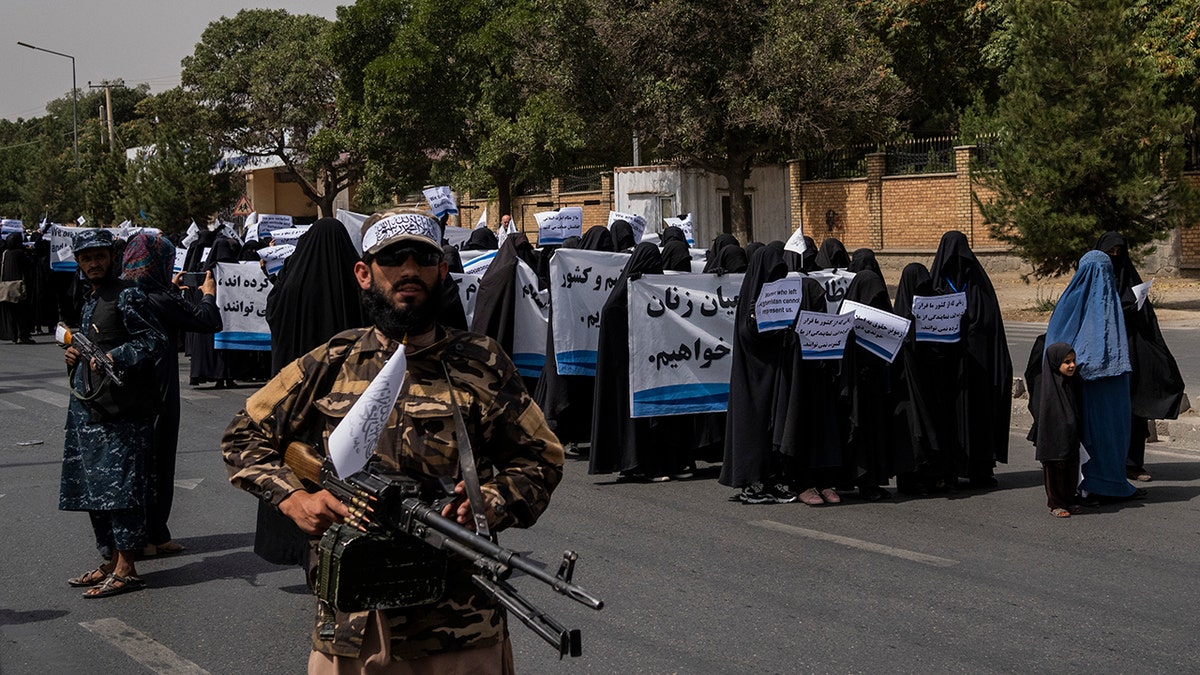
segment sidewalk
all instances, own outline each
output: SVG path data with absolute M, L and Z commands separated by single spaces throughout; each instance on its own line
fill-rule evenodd
M 1023 281 L 1017 272 L 999 272 L 990 275 L 1005 321 L 1047 323 L 1053 305 L 1070 280 L 1070 275 L 1051 279 Z M 1160 277 L 1155 279 L 1150 296 L 1161 327 L 1186 328 L 1200 328 L 1200 278 Z M 1185 410 L 1177 420 L 1157 420 L 1152 430 L 1151 441 L 1165 442 L 1176 448 L 1200 453 L 1200 414 L 1188 404 L 1198 398 L 1190 395 L 1200 384 L 1196 382 L 1186 382 L 1188 392 L 1185 396 Z M 1033 422 L 1027 407 L 1028 402 L 1020 372 L 1025 364 L 1014 364 L 1014 393 L 1012 426 L 1026 428 Z

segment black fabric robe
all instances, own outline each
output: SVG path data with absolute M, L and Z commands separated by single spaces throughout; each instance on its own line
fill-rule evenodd
M 236 353 L 236 350 L 214 349 L 214 334 L 189 332 L 186 338 L 190 360 L 190 381 L 193 386 L 209 381 L 214 381 L 221 385 L 226 381 L 245 376 L 242 362 L 249 359 Z M 209 255 L 197 271 L 212 272 L 215 276 L 217 263 L 237 263 L 241 248 L 240 243 L 233 239 L 222 237 L 213 242 Z M 202 297 L 198 289 L 192 289 L 187 300 L 198 303 Z
M 32 269 L 24 248 L 22 235 L 18 233 L 10 233 L 5 239 L 5 245 L 0 257 L 0 281 L 24 281 L 25 291 L 25 298 L 17 302 L 0 302 L 0 339 L 16 342 L 21 339 L 29 339 L 33 326 L 32 307 L 30 289 L 32 285 Z
M 715 236 L 706 254 L 705 261 L 705 265 L 702 271 L 706 273 L 712 272 L 717 269 L 719 252 L 727 246 L 739 246 L 739 242 L 733 235 L 726 233 L 722 233 Z
M 631 225 L 627 221 L 618 219 L 613 222 L 610 229 L 612 234 L 614 250 L 618 252 L 624 252 L 631 251 L 637 244 Z
M 957 430 L 954 412 L 961 387 L 958 381 L 960 352 L 951 351 L 949 360 L 938 348 L 944 345 L 916 341 L 914 317 L 912 311 L 913 298 L 935 296 L 932 279 L 927 268 L 922 263 L 909 263 L 902 272 L 897 289 L 893 312 L 914 321 L 898 357 L 892 368 L 895 404 L 893 421 L 897 474 L 911 473 L 906 479 L 918 482 L 911 487 L 917 491 L 944 486 L 954 481 L 956 474 L 952 456 L 946 451 L 959 445 L 953 440 Z M 907 486 L 898 478 L 898 486 L 907 491 Z
M 52 272 L 50 264 L 51 250 L 50 242 L 40 232 L 36 232 L 30 237 L 34 244 L 30 259 L 32 267 L 30 297 L 32 320 L 35 332 L 42 327 L 48 328 L 52 331 L 58 320 L 56 299 Z
M 537 270 L 537 255 L 524 233 L 518 232 L 508 236 L 480 281 L 471 328 L 473 332 L 484 334 L 497 340 L 511 359 L 513 346 L 514 329 L 513 325 L 515 302 L 522 290 L 516 286 L 516 271 L 517 260 L 522 260 Z
M 989 277 L 971 250 L 964 233 L 951 231 L 943 235 L 930 270 L 935 291 L 939 294 L 966 292 L 967 308 L 963 321 L 962 393 L 958 402 L 958 436 L 966 455 L 966 475 L 976 481 L 991 479 L 996 462 L 1007 463 L 1012 391 L 1012 366 L 998 301 Z
M 1036 447 L 1036 458 L 1040 461 L 1063 461 L 1078 456 L 1081 439 L 1081 390 L 1079 376 L 1065 377 L 1059 370 L 1060 363 L 1073 351 L 1071 345 L 1059 342 L 1044 349 L 1044 357 L 1037 359 L 1040 376 L 1034 380 L 1037 386 L 1029 389 L 1030 400 L 1029 407 L 1034 418 L 1034 422 L 1027 437 Z M 1044 345 L 1043 335 L 1037 347 Z M 1037 348 L 1036 353 L 1041 356 L 1042 350 Z
M 480 227 L 473 230 L 461 247 L 462 250 L 495 250 L 499 248 L 498 238 L 494 232 L 486 227 Z
M 812 487 L 823 488 L 835 486 L 845 464 L 842 429 L 838 399 L 840 362 L 835 360 L 803 360 L 798 335 L 792 330 L 785 330 L 780 370 L 791 374 L 780 378 L 780 385 L 774 406 L 775 444 L 786 459 L 786 475 L 791 489 L 800 491 Z M 824 287 L 816 279 L 804 278 L 802 288 L 801 311 L 828 312 Z
M 805 236 L 804 239 L 806 246 L 804 253 L 801 256 L 801 271 L 805 273 L 815 271 L 820 269 L 816 261 L 818 253 L 818 249 L 816 243 L 811 237 Z
M 546 349 L 546 361 L 533 393 L 534 400 L 542 410 L 550 427 L 564 444 L 574 444 L 590 442 L 595 380 L 594 376 L 578 375 L 562 375 L 558 373 L 554 356 L 553 331 L 553 319 L 554 305 L 552 288 L 550 314 L 547 328 Z M 583 239 L 576 237 L 569 237 L 564 241 L 563 248 L 580 248 Z M 599 237 L 591 237 L 590 244 L 600 244 Z M 606 228 L 597 226 L 592 229 L 602 229 L 607 232 Z
M 817 269 L 845 269 L 849 266 L 850 260 L 845 247 L 838 239 L 831 237 L 824 240 L 820 246 L 814 261 L 816 265 Z
M 580 248 L 588 250 L 601 251 L 616 252 L 613 239 L 612 234 L 607 227 L 597 225 L 588 229 L 582 236 Z
M 743 249 L 734 243 L 722 247 L 716 256 L 715 260 L 706 264 L 703 272 L 714 273 L 742 273 L 746 271 L 749 261 Z
M 842 362 L 840 398 L 843 406 L 846 458 L 854 467 L 856 480 L 864 493 L 869 493 L 879 486 L 886 484 L 894 473 L 894 448 L 891 425 L 894 406 L 891 388 L 891 367 L 886 361 L 858 346 L 852 332 L 847 341 Z M 847 288 L 844 299 L 890 312 L 892 308 L 882 277 L 865 269 L 857 274 Z
M 864 270 L 868 270 L 878 274 L 882 280 L 884 276 L 877 261 L 874 251 L 868 248 L 861 248 L 855 250 L 851 256 L 850 263 L 847 267 L 847 271 L 856 273 Z
M 676 240 L 672 240 L 665 243 L 662 248 L 663 270 L 685 272 L 691 272 L 691 256 L 687 243 Z
M 1105 252 L 1114 247 L 1120 247 L 1119 254 L 1111 256 L 1121 300 L 1129 346 L 1131 368 L 1131 395 L 1133 415 L 1143 420 L 1154 419 L 1174 419 L 1178 417 L 1184 391 L 1184 383 L 1176 361 L 1165 342 L 1151 301 L 1147 299 L 1139 310 L 1132 288 L 1143 281 L 1130 258 L 1125 238 L 1118 233 L 1110 232 L 1101 237 L 1095 248 Z
M 597 357 L 589 474 L 598 474 L 618 472 L 647 477 L 668 476 L 683 469 L 687 461 L 685 442 L 680 440 L 680 431 L 686 429 L 687 416 L 644 418 L 630 418 L 629 363 L 628 280 L 635 275 L 662 274 L 661 255 L 657 246 L 649 242 L 644 242 L 635 248 L 618 281 L 601 311 L 600 338 Z
M 298 240 L 295 252 L 285 261 L 267 298 L 266 318 L 271 334 L 271 374 L 276 374 L 287 364 L 326 342 L 335 335 L 345 330 L 366 325 L 360 301 L 360 287 L 353 271 L 359 257 L 344 226 L 334 218 L 321 218 Z
M 760 333 L 757 328 L 755 303 L 764 284 L 784 278 L 788 271 L 780 251 L 768 245 L 757 250 L 745 273 L 738 299 L 732 345 L 732 362 L 723 463 L 718 483 L 729 487 L 742 488 L 755 483 L 767 484 L 782 476 L 783 462 L 776 451 L 774 425 L 784 423 L 763 413 L 774 410 L 776 396 L 779 389 L 790 390 L 789 386 L 780 384 L 778 380 L 783 373 L 780 363 L 786 330 L 779 330 Z

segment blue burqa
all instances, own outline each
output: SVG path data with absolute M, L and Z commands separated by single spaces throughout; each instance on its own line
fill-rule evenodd
M 1081 258 L 1078 270 L 1058 301 L 1047 328 L 1046 345 L 1063 342 L 1073 345 L 1082 384 L 1082 414 L 1081 439 L 1087 458 L 1081 458 L 1083 479 L 1080 488 L 1082 492 L 1114 497 L 1129 497 L 1136 489 L 1126 478 L 1126 458 L 1131 429 L 1130 361 L 1121 303 L 1110 258 L 1101 251 L 1090 251 Z

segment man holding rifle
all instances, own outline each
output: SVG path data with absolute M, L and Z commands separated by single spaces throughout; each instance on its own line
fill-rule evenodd
M 293 467 L 323 462 L 329 435 L 402 343 L 408 363 L 398 397 L 375 446 L 376 461 L 418 482 L 452 484 L 455 496 L 441 514 L 479 532 L 460 468 L 455 409 L 460 412 L 473 450 L 487 528 L 528 527 L 537 520 L 562 476 L 563 449 L 524 387 L 510 359 L 491 338 L 444 328 L 434 323 L 448 264 L 443 260 L 437 221 L 425 213 L 396 211 L 375 215 L 363 224 L 363 257 L 353 268 L 363 293 L 363 305 L 374 325 L 344 332 L 287 366 L 250 399 L 225 432 L 223 450 L 233 483 L 276 507 L 313 538 L 350 516 L 349 508 L 329 492 L 302 478 Z M 471 566 L 452 562 L 442 599 L 427 606 L 347 614 L 321 605 L 309 663 L 309 673 L 360 672 L 511 672 L 514 665 L 502 611 L 471 580 Z
M 118 279 L 112 233 L 98 228 L 77 234 L 72 246 L 78 266 L 91 288 L 82 310 L 82 325 L 74 336 L 60 326 L 73 394 L 68 407 L 59 505 L 62 510 L 88 511 L 98 547 L 107 560 L 97 568 L 67 581 L 71 586 L 87 588 L 84 598 L 103 598 L 144 588 L 134 566 L 134 559 L 147 545 L 146 507 L 153 496 L 150 461 L 153 448 L 153 425 L 160 399 L 153 363 L 165 352 L 166 340 L 157 320 L 151 314 L 145 293 L 134 285 Z

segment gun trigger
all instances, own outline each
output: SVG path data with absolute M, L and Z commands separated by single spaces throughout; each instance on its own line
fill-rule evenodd
M 575 564 L 577 560 L 577 554 L 572 551 L 568 550 L 563 552 L 563 558 L 556 576 L 560 580 L 570 583 L 572 581 Z
M 456 482 L 452 476 L 444 475 L 438 478 L 438 482 L 446 496 L 454 496 L 455 494 L 454 490 L 456 486 Z

